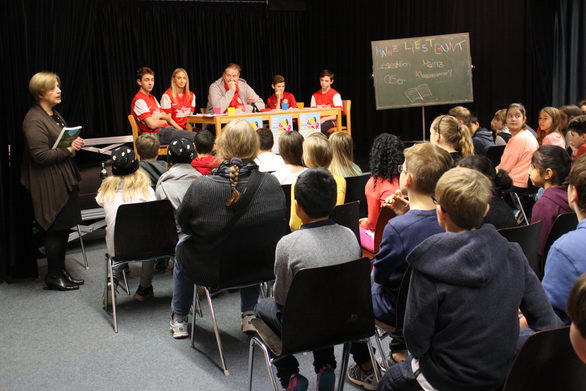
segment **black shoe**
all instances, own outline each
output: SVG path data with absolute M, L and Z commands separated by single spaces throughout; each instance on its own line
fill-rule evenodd
M 68 271 L 64 269 L 63 271 L 62 269 L 62 276 L 70 283 L 76 285 L 82 285 L 84 284 L 84 280 L 82 279 L 76 279 L 72 277 Z
M 45 282 L 49 290 L 53 290 L 66 291 L 75 290 L 79 289 L 79 285 L 73 284 L 67 281 L 65 277 L 61 276 L 57 277 L 46 275 Z

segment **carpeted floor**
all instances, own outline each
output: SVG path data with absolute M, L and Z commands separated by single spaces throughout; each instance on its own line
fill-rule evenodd
M 101 307 L 105 272 L 103 231 L 98 231 L 85 241 L 90 270 L 86 270 L 77 261 L 83 260 L 79 247 L 71 244 L 67 257 L 68 268 L 73 275 L 86 279 L 80 290 L 71 292 L 46 291 L 41 279 L 0 285 L 0 390 L 187 390 L 247 390 L 247 377 L 249 338 L 240 331 L 239 293 L 225 293 L 213 299 L 230 374 L 226 377 L 219 368 L 219 360 L 207 305 L 203 305 L 204 319 L 198 318 L 196 328 L 196 345 L 200 351 L 192 349 L 188 339 L 173 340 L 168 329 L 172 291 L 171 271 L 155 274 L 154 281 L 155 299 L 139 304 L 123 292 L 118 295 L 119 301 L 118 311 L 119 333 L 114 333 L 110 320 Z M 256 349 L 253 384 L 253 390 L 271 390 L 261 353 Z M 302 372 L 310 379 L 310 390 L 316 389 L 311 354 L 298 355 Z M 131 266 L 130 289 L 133 294 L 138 284 L 138 264 Z M 43 260 L 39 260 L 41 277 L 47 271 Z M 361 389 L 346 381 L 345 389 Z M 341 347 L 336 347 L 338 363 L 341 358 Z

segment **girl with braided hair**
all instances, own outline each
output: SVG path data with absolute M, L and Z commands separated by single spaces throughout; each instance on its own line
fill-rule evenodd
M 259 169 L 254 162 L 259 148 L 258 136 L 246 120 L 233 120 L 224 127 L 216 142 L 217 150 L 216 156 L 221 165 L 209 175 L 196 178 L 189 187 L 177 212 L 177 220 L 182 229 L 188 236 L 180 240 L 177 246 L 173 281 L 172 318 L 169 327 L 174 338 L 184 338 L 188 336 L 187 319 L 194 293 L 194 284 L 187 276 L 186 270 L 189 270 L 190 263 L 208 249 L 210 244 L 220 239 L 232 228 L 231 224 L 235 209 L 241 200 L 253 173 Z M 257 190 L 250 203 L 235 222 L 233 227 L 245 227 L 249 230 L 284 219 L 285 197 L 277 178 L 269 174 L 262 174 Z M 259 294 L 259 285 L 240 289 L 242 332 L 251 332 L 256 331 L 250 322 Z

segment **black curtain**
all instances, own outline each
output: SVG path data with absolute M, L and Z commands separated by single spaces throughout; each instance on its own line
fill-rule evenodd
M 137 1 L 13 0 L 3 6 L 0 25 L 3 60 L 1 65 L 7 89 L 3 101 L 5 129 L 1 132 L 0 173 L 3 179 L 0 185 L 0 279 L 23 275 L 35 275 L 30 236 L 31 207 L 26 192 L 19 183 L 23 146 L 21 122 L 32 101 L 27 91 L 28 80 L 36 71 L 49 70 L 58 73 L 62 80 L 63 102 L 58 108 L 70 125 L 82 125 L 84 138 L 131 134 L 126 118 L 131 98 L 137 90 L 134 71 L 143 64 L 154 69 L 156 76 L 154 93 L 158 98 L 167 87 L 173 68 L 182 67 L 188 71 L 191 88 L 197 96 L 198 108 L 206 104 L 208 85 L 220 76 L 226 63 L 237 62 L 242 66 L 242 75 L 264 99 L 271 94 L 270 82 L 272 74 L 281 73 L 287 78 L 287 89 L 308 104 L 311 94 L 319 88 L 318 73 L 323 67 L 335 71 L 334 86 L 345 99 L 352 99 L 353 137 L 359 154 L 367 154 L 374 136 L 384 131 L 393 132 L 406 140 L 421 139 L 421 109 L 375 110 L 370 42 L 374 40 L 464 32 L 470 32 L 475 102 L 466 106 L 477 113 L 483 125 L 488 126 L 493 112 L 514 101 L 527 102 L 530 121 L 535 124 L 538 109 L 551 103 L 552 53 L 555 3 L 536 6 L 530 0 L 508 0 L 480 1 L 450 0 L 426 1 L 374 0 L 369 2 L 321 0 L 307 1 L 305 11 L 272 11 L 265 4 Z M 428 127 L 434 116 L 448 111 L 448 106 L 432 106 L 425 109 Z
M 553 84 L 553 94 L 552 101 L 555 106 L 574 104 L 582 99 L 586 99 L 586 2 L 575 0 L 560 0 L 555 17 L 554 45 Z

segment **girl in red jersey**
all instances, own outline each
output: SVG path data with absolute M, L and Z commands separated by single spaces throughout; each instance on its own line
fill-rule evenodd
M 178 68 L 173 71 L 171 79 L 171 86 L 163 95 L 161 99 L 161 106 L 164 111 L 170 114 L 175 122 L 184 129 L 186 129 L 187 123 L 187 116 L 192 115 L 195 110 L 196 100 L 194 93 L 189 88 L 189 81 L 187 73 L 184 68 Z

